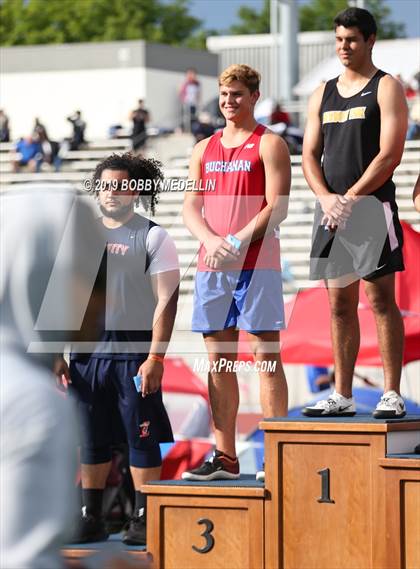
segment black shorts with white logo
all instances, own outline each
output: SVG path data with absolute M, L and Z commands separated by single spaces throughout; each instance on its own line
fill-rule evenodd
M 316 204 L 310 259 L 310 280 L 334 279 L 347 275 L 354 274 L 365 280 L 372 280 L 391 273 L 404 270 L 404 265 L 402 248 L 403 244 L 403 232 L 398 216 L 398 208 L 395 202 L 381 202 L 373 196 L 365 196 L 353 206 L 350 217 L 347 221 L 345 228 L 331 231 L 322 224 L 323 213 L 319 203 Z
M 159 442 L 173 442 L 173 435 L 169 419 L 163 403 L 161 390 L 144 398 L 137 392 L 133 379 L 147 355 L 135 360 L 104 359 L 86 356 L 71 360 L 70 365 L 71 384 L 70 389 L 77 401 L 81 422 L 81 461 L 86 464 L 96 464 L 106 462 L 111 459 L 111 446 L 121 443 L 128 443 L 130 465 L 141 468 L 157 467 L 161 464 Z

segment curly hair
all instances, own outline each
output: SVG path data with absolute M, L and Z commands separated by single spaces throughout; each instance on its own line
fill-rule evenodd
M 136 207 L 141 202 L 145 210 L 150 211 L 152 215 L 155 215 L 155 209 L 159 199 L 158 195 L 164 178 L 162 170 L 162 165 L 159 161 L 152 159 L 146 159 L 140 156 L 137 156 L 131 153 L 126 153 L 119 155 L 114 153 L 105 159 L 96 166 L 92 179 L 92 193 L 97 194 L 98 183 L 101 179 L 102 174 L 104 170 L 118 170 L 127 171 L 129 175 L 129 180 L 152 180 L 151 190 L 143 190 L 138 196 L 135 202 Z

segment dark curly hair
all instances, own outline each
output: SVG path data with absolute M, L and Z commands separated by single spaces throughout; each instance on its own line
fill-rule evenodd
M 356 7 L 351 7 L 344 10 L 337 15 L 334 20 L 334 27 L 335 29 L 340 26 L 347 28 L 355 27 L 360 31 L 366 42 L 370 36 L 377 33 L 377 28 L 375 20 L 372 14 L 367 10 Z
M 136 207 L 141 202 L 145 210 L 150 211 L 152 215 L 155 215 L 155 209 L 159 199 L 158 195 L 163 181 L 162 165 L 159 161 L 152 159 L 146 159 L 140 156 L 137 156 L 131 153 L 126 153 L 119 155 L 114 153 L 105 159 L 96 166 L 92 179 L 92 193 L 97 194 L 98 183 L 104 170 L 120 170 L 127 171 L 129 175 L 129 180 L 152 180 L 151 190 L 144 190 L 140 192 L 135 202 Z

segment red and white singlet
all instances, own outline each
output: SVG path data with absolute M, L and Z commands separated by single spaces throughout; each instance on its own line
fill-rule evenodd
M 240 146 L 232 148 L 225 148 L 221 142 L 223 130 L 212 136 L 203 154 L 201 166 L 201 183 L 203 188 L 211 187 L 211 183 L 215 184 L 215 191 L 204 191 L 204 217 L 211 230 L 218 235 L 224 237 L 230 234 L 236 234 L 267 205 L 265 197 L 265 175 L 264 166 L 260 156 L 260 144 L 262 136 L 266 130 L 263 125 L 257 125 L 256 129 Z M 273 231 L 263 237 L 251 243 L 247 251 L 244 251 L 238 259 L 224 266 L 224 270 L 259 269 L 269 269 L 280 270 L 280 251 L 279 242 Z M 205 250 L 202 245 L 199 252 L 198 271 L 212 271 L 204 262 Z

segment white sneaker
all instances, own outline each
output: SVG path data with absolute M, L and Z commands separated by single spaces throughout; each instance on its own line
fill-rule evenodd
M 400 418 L 406 416 L 406 411 L 404 402 L 402 398 L 395 391 L 391 390 L 383 394 L 373 413 L 373 417 L 378 419 L 383 418 Z
M 256 481 L 263 482 L 265 482 L 265 471 L 257 471 L 256 476 Z
M 353 397 L 346 398 L 335 391 L 327 399 L 318 401 L 315 405 L 306 407 L 302 410 L 302 414 L 309 417 L 328 416 L 354 416 L 356 413 L 355 401 Z

